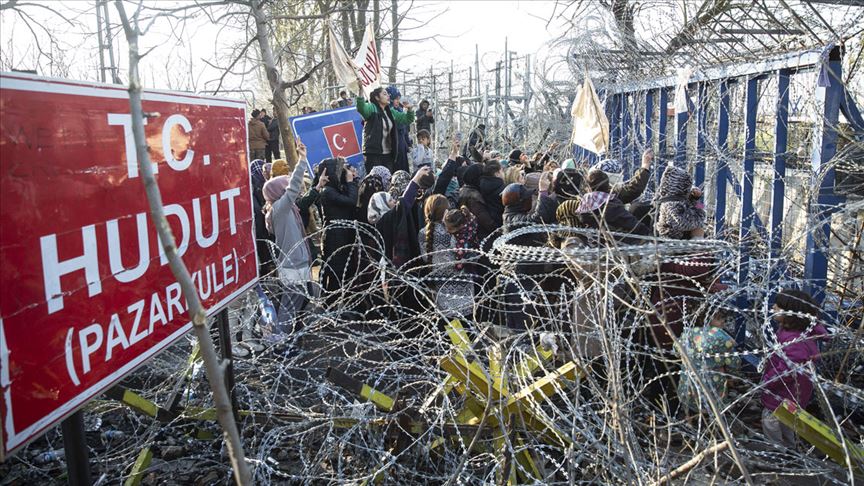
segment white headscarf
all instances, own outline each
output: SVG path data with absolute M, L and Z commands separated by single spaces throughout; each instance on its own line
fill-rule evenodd
M 373 194 L 369 202 L 367 214 L 367 219 L 369 223 L 374 225 L 379 221 L 381 217 L 391 209 L 390 204 L 393 199 L 389 192 L 380 191 Z

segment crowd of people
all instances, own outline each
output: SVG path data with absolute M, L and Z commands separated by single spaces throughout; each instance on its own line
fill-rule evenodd
M 492 264 L 484 255 L 495 238 L 526 228 L 558 225 L 554 231 L 520 232 L 510 243 L 532 247 L 570 248 L 650 244 L 653 237 L 675 240 L 704 239 L 706 219 L 702 195 L 685 168 L 666 166 L 651 198 L 645 197 L 654 158 L 650 149 L 643 152 L 640 165 L 625 179 L 622 165 L 611 159 L 588 166 L 573 159 L 554 160 L 555 146 L 532 155 L 516 147 L 506 154 L 492 149 L 481 125 L 466 142 L 452 140 L 447 159 L 439 162 L 430 146 L 433 118 L 428 102 L 421 102 L 419 116 L 395 87 L 379 88 L 351 102 L 343 92 L 339 103 L 353 104 L 363 119 L 363 177 L 341 157 L 326 159 L 316 165 L 313 178 L 307 178 L 306 147 L 298 141 L 299 164 L 292 168 L 269 147 L 271 137 L 265 111 L 254 110 L 249 129 L 259 260 L 262 274 L 277 274 L 284 290 L 278 303 L 279 322 L 293 324 L 292 315 L 309 304 L 309 296 L 327 297 L 349 288 L 359 291 L 381 285 L 381 265 L 421 273 L 444 319 L 472 315 L 476 294 L 491 284 L 482 277 Z M 707 411 L 705 397 L 697 388 L 708 387 L 720 402 L 725 397 L 725 374 L 737 364 L 722 355 L 737 345 L 724 328 L 728 317 L 719 309 L 689 311 L 708 294 L 725 290 L 715 258 L 697 254 L 663 262 L 651 287 L 652 314 L 643 340 L 662 353 L 685 355 L 699 373 L 708 373 L 698 386 L 686 372 L 678 381 L 668 376 L 668 359 L 654 359 L 642 368 L 658 378 L 646 393 L 675 403 L 685 415 Z M 801 369 L 820 355 L 817 341 L 826 337 L 818 306 L 807 293 L 791 289 L 778 293 L 775 300 L 777 351 L 767 359 L 763 377 L 763 428 L 767 437 L 787 445 L 794 437 L 772 414 L 784 399 L 805 407 L 812 397 L 813 383 Z M 531 329 L 531 319 L 519 294 L 527 289 L 542 291 L 543 266 L 528 262 L 517 265 L 516 273 L 532 277 L 498 282 L 506 302 L 499 323 L 513 329 Z M 412 307 L 410 292 L 397 297 L 403 306 Z M 416 124 L 416 140 L 409 140 L 409 125 Z M 569 277 L 576 281 L 585 280 L 572 268 Z M 370 293 L 369 312 L 379 307 Z M 322 234 L 320 245 L 311 235 Z M 321 268 L 313 279 L 313 267 Z

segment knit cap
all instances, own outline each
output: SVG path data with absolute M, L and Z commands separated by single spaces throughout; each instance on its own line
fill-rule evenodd
M 283 175 L 289 175 L 290 173 L 287 161 L 284 159 L 277 159 L 272 162 L 271 171 L 271 178 Z

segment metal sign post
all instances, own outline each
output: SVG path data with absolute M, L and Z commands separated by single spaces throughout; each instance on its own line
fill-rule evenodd
M 84 427 L 83 412 L 79 410 L 61 422 L 61 426 L 67 470 L 67 481 L 70 486 L 82 486 L 91 484 L 91 479 L 89 463 L 89 454 Z

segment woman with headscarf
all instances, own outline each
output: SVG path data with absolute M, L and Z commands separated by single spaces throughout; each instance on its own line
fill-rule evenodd
M 477 248 L 476 233 L 476 221 L 467 209 L 450 209 L 448 200 L 443 195 L 435 194 L 426 199 L 424 211 L 427 224 L 419 231 L 418 238 L 421 243 L 421 254 L 424 258 L 423 264 L 428 265 L 429 270 L 426 275 L 429 280 L 429 286 L 435 296 L 436 307 L 448 318 L 463 317 L 472 313 L 474 283 L 465 262 L 470 256 L 466 252 Z
M 374 194 L 370 199 L 367 214 L 367 219 L 370 225 L 375 225 L 381 218 L 381 217 L 396 206 L 397 200 L 388 192 L 382 191 Z
M 421 189 L 420 184 L 423 179 L 431 175 L 431 169 L 423 166 L 408 183 L 398 199 L 395 207 L 381 215 L 376 225 L 385 245 L 384 254 L 398 268 L 420 255 L 420 247 L 417 237 L 420 226 L 414 206 L 418 203 L 418 194 Z M 391 197 L 393 189 L 398 189 L 401 185 L 396 176 L 402 171 L 395 173 L 391 188 Z
M 278 326 L 284 330 L 296 312 L 302 309 L 306 302 L 307 286 L 311 280 L 311 254 L 301 216 L 295 203 L 302 189 L 304 172 L 307 166 L 306 157 L 306 147 L 298 142 L 297 149 L 299 160 L 291 176 L 282 175 L 272 178 L 263 185 L 262 192 L 265 202 L 265 217 L 267 230 L 274 235 L 279 252 L 276 258 L 277 271 L 283 290 L 278 312 Z
M 324 226 L 323 255 L 325 259 L 322 269 L 322 285 L 326 291 L 333 292 L 340 289 L 343 283 L 343 277 L 347 279 L 346 270 L 355 240 L 355 231 L 350 228 L 336 228 L 333 221 L 342 220 L 353 220 L 355 215 L 358 191 L 357 184 L 354 179 L 356 175 L 355 169 L 347 166 L 345 159 L 340 157 L 323 160 L 318 166 L 319 175 L 316 179 L 316 185 L 321 173 L 325 170 L 329 180 L 321 192 L 320 197 L 324 218 Z
M 384 191 L 384 184 L 381 178 L 377 175 L 371 173 L 362 179 L 359 185 L 355 219 L 359 222 L 368 223 L 367 215 L 369 206 L 369 202 L 372 196 L 378 192 Z
M 264 170 L 265 162 L 260 159 L 255 159 L 250 165 L 250 169 L 252 184 L 252 197 L 256 246 L 256 252 L 258 257 L 259 267 L 259 275 L 264 276 L 270 274 L 274 269 L 274 265 L 270 249 L 270 245 L 274 241 L 273 237 L 267 230 L 265 222 L 264 209 L 266 203 L 262 191 L 267 179 L 264 175 Z
M 379 87 L 371 92 L 368 103 L 362 96 L 357 97 L 356 102 L 357 110 L 365 121 L 363 129 L 363 153 L 365 160 L 366 173 L 370 172 L 373 167 L 380 165 L 387 167 L 391 171 L 396 170 L 396 160 L 398 153 L 399 142 L 396 126 L 408 126 L 414 121 L 415 115 L 411 105 L 407 103 L 403 105 L 407 111 L 401 112 L 392 109 L 390 103 L 390 96 L 385 89 Z
M 673 339 L 671 335 L 681 337 L 686 318 L 691 318 L 704 305 L 707 294 L 724 290 L 727 286 L 720 282 L 717 262 L 713 255 L 689 253 L 685 251 L 678 254 L 665 254 L 659 269 L 656 280 L 651 283 L 651 300 L 656 312 L 649 315 L 649 326 L 643 339 L 646 344 L 657 347 L 659 352 L 664 352 L 672 356 Z M 703 238 L 706 214 L 699 201 L 701 192 L 693 186 L 693 180 L 688 172 L 678 167 L 668 166 L 662 176 L 656 192 L 655 204 L 660 204 L 655 229 L 659 237 L 684 240 Z M 670 403 L 677 404 L 674 380 L 665 378 L 653 382 L 648 391 L 650 398 L 665 396 Z M 667 371 L 668 363 L 662 359 L 654 359 L 646 368 L 649 378 L 651 374 L 664 375 Z
M 474 163 L 463 170 L 461 177 L 462 186 L 460 189 L 458 199 L 459 206 L 465 206 L 474 216 L 477 220 L 479 237 L 482 240 L 495 231 L 499 226 L 490 212 L 487 203 L 479 189 L 479 185 L 483 172 L 483 164 Z

